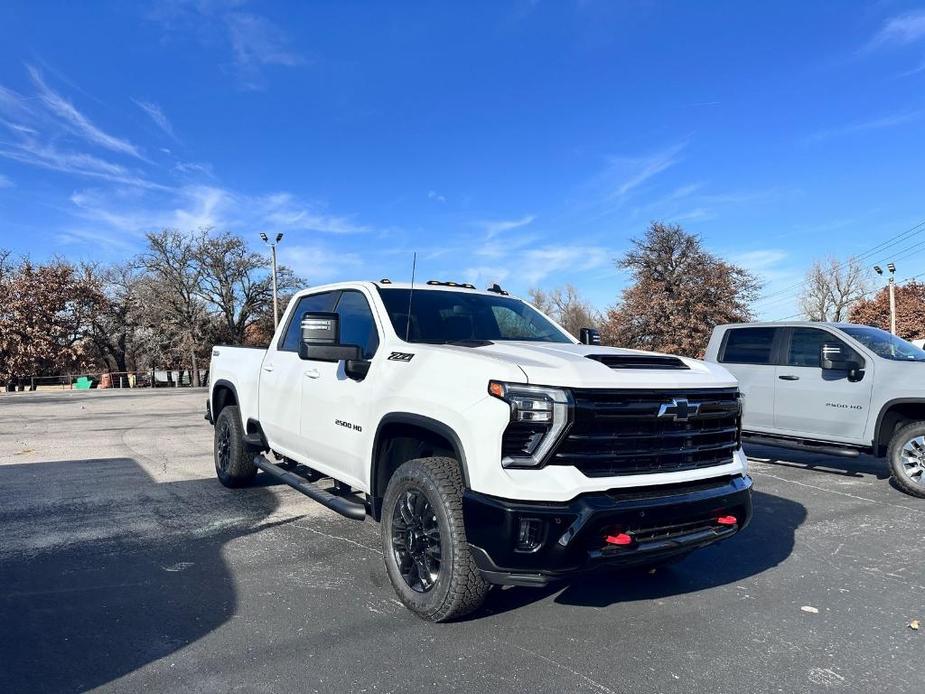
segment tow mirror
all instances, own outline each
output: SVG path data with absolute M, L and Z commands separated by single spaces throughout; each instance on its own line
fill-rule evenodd
M 600 345 L 601 341 L 600 334 L 598 330 L 594 328 L 585 327 L 580 329 L 579 339 L 582 344 L 591 345 Z
M 863 376 L 863 364 L 852 357 L 840 343 L 822 343 L 820 350 L 820 362 L 821 368 L 825 371 L 847 371 L 849 381 L 860 381 Z
M 337 362 L 343 360 L 359 360 L 362 356 L 360 347 L 356 345 L 345 345 L 340 343 L 340 322 L 338 313 L 322 312 L 314 312 L 304 314 L 301 321 L 301 337 L 299 345 L 299 355 L 301 359 L 306 360 Z

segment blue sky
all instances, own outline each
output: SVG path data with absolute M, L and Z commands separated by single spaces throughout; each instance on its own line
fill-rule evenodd
M 417 251 L 419 277 L 501 283 L 517 292 L 571 282 L 602 308 L 613 303 L 627 278 L 612 263 L 652 219 L 678 222 L 702 236 L 710 249 L 762 275 L 770 298 L 758 307 L 765 319 L 793 313 L 793 289 L 814 257 L 859 253 L 925 219 L 925 6 L 900 2 L 487 2 L 447 3 L 183 1 L 136 3 L 7 2 L 0 7 L 0 245 L 40 260 L 57 253 L 72 259 L 120 260 L 140 249 L 144 232 L 166 226 L 227 228 L 258 241 L 258 232 L 285 232 L 279 256 L 314 284 L 337 279 L 409 277 L 412 251 Z M 901 253 L 908 244 L 892 247 L 901 278 L 925 271 L 925 247 Z

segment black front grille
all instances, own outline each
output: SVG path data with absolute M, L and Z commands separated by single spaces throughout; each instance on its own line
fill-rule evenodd
M 738 392 L 735 388 L 703 390 L 574 390 L 574 423 L 548 463 L 574 466 L 589 478 L 676 471 L 708 467 L 729 463 L 738 444 L 739 411 Z

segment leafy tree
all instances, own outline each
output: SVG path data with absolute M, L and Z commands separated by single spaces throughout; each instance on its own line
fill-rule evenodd
M 857 259 L 852 258 L 841 263 L 832 256 L 823 261 L 815 261 L 807 273 L 800 299 L 801 311 L 808 321 L 832 321 L 837 322 L 846 320 L 853 305 L 869 293 L 871 283 L 869 275 Z
M 694 356 L 703 355 L 713 327 L 725 323 L 751 320 L 750 304 L 756 299 L 760 284 L 756 277 L 745 269 L 723 261 L 705 250 L 699 237 L 686 232 L 678 225 L 652 222 L 642 238 L 633 240 L 633 246 L 617 263 L 617 267 L 631 271 L 633 283 L 623 291 L 621 304 L 609 310 L 602 328 L 602 338 L 608 344 Z
M 914 281 L 895 286 L 896 322 L 898 336 L 910 340 L 925 338 L 925 283 Z M 888 288 L 883 288 L 869 298 L 862 299 L 855 304 L 849 313 L 848 320 L 853 323 L 869 325 L 890 331 L 890 308 Z
M 0 263 L 0 375 L 6 383 L 30 376 L 84 368 L 90 358 L 87 339 L 91 331 L 91 317 L 98 309 L 103 299 L 99 284 L 92 275 L 80 271 L 72 265 L 60 259 L 38 265 L 25 258 L 17 264 L 11 262 L 9 254 L 4 254 Z
M 601 323 L 602 317 L 589 301 L 582 297 L 574 286 L 567 283 L 564 287 L 557 288 L 549 292 L 536 288 L 529 290 L 530 302 L 544 313 L 552 318 L 561 325 L 571 334 L 577 338 L 584 327 L 595 327 Z

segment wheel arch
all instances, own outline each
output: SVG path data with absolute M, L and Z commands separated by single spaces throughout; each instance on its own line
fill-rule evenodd
M 458 462 L 465 486 L 469 486 L 468 467 L 464 448 L 460 438 L 453 428 L 441 421 L 415 413 L 403 412 L 393 412 L 380 419 L 373 441 L 370 472 L 370 494 L 372 515 L 376 520 L 380 520 L 382 500 L 391 475 L 403 463 L 416 458 L 437 455 L 449 455 Z
M 230 405 L 239 405 L 240 401 L 238 397 L 237 390 L 233 383 L 225 379 L 219 379 L 213 384 L 210 398 L 213 421 L 217 420 L 220 413 L 223 408 Z
M 884 404 L 878 415 L 874 432 L 873 447 L 874 453 L 880 456 L 884 456 L 895 431 L 904 424 L 910 421 L 925 421 L 925 398 L 916 398 L 899 398 L 891 400 Z

